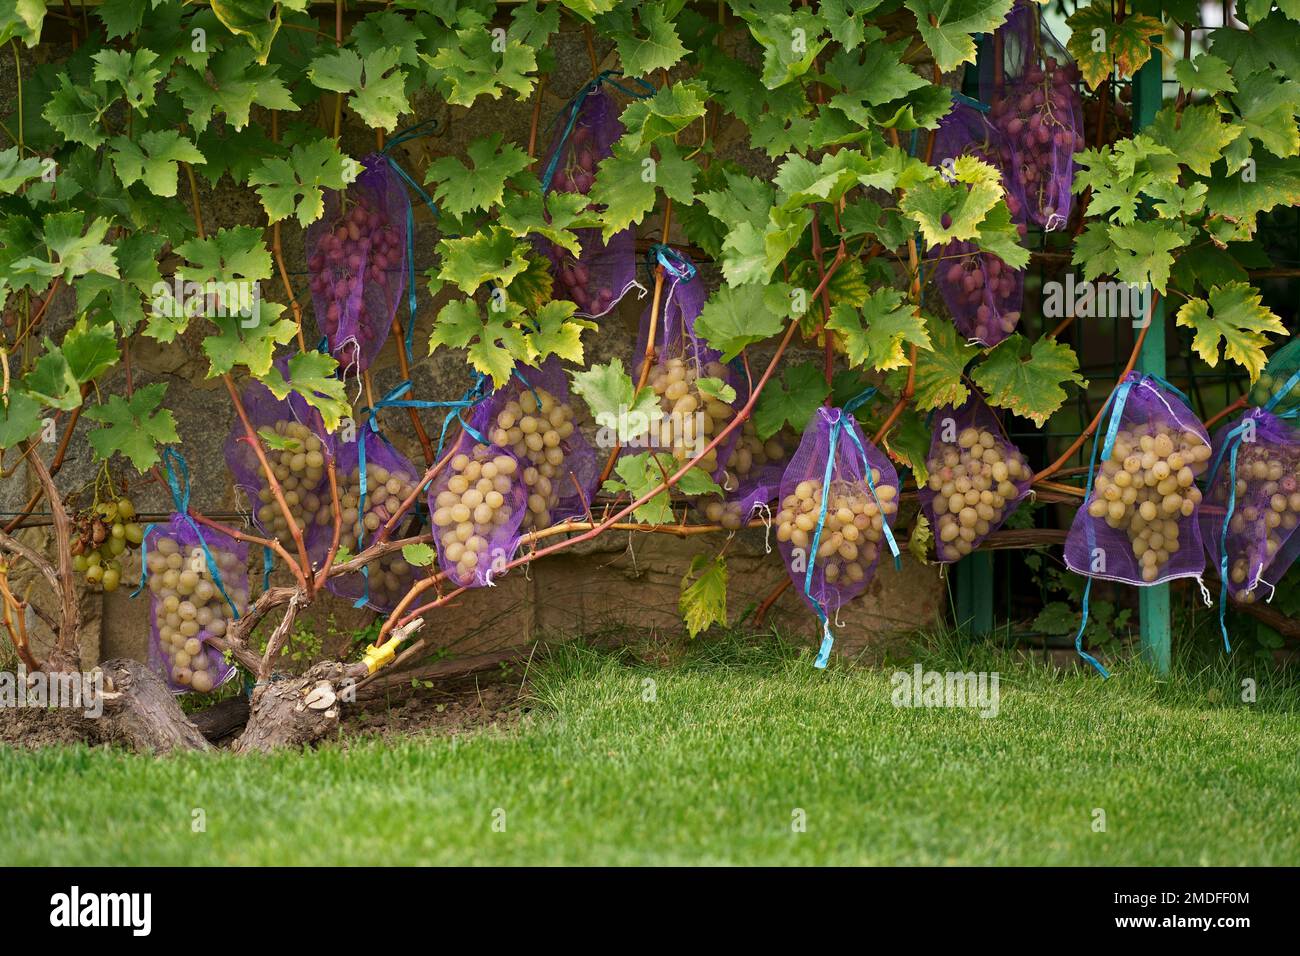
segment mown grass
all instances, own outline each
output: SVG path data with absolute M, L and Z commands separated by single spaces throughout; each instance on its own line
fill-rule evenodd
M 531 675 L 535 710 L 520 726 L 455 737 L 353 742 L 308 752 L 242 759 L 225 754 L 158 759 L 82 748 L 0 754 L 0 864 L 38 864 L 1293 864 L 1300 862 L 1300 690 L 1281 675 L 1258 673 L 1258 702 L 1240 702 L 1242 674 L 1221 663 L 1161 681 L 1134 663 L 1106 683 L 1085 672 L 1063 674 L 955 643 L 921 658 L 926 668 L 1000 671 L 999 716 L 984 720 L 971 710 L 894 708 L 889 669 L 811 668 L 808 654 L 774 640 L 731 638 L 697 642 L 682 663 L 663 669 L 579 646 L 563 647 Z M 206 812 L 206 832 L 191 832 L 195 808 Z M 793 832 L 798 810 L 807 818 L 805 832 Z M 1094 830 L 1097 809 L 1105 811 L 1105 832 Z

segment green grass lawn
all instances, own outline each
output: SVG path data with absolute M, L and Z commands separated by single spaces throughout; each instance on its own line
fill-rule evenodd
M 891 702 L 890 668 L 812 670 L 807 651 L 733 638 L 695 644 L 684 662 L 667 668 L 630 663 L 627 657 L 575 647 L 563 648 L 530 674 L 535 710 L 515 727 L 450 737 L 368 740 L 264 758 L 238 758 L 225 754 L 158 759 L 82 749 L 0 753 L 0 864 L 1175 864 L 1300 864 L 1300 691 L 1277 674 L 1259 674 L 1258 703 L 1240 703 L 1240 673 L 1220 664 L 1162 682 L 1130 663 L 1105 683 L 1088 673 L 1060 674 L 985 652 L 931 656 L 924 664 L 935 669 L 997 669 L 1001 675 L 1001 712 L 992 720 L 958 709 L 896 709 Z M 192 809 L 206 811 L 206 833 L 191 832 Z M 1094 832 L 1094 808 L 1105 810 L 1106 832 Z M 796 809 L 807 815 L 804 833 L 791 829 Z M 492 828 L 496 811 L 504 811 L 504 833 Z

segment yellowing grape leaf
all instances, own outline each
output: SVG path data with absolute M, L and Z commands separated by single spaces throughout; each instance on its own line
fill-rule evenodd
M 1218 365 L 1221 341 L 1224 358 L 1245 367 L 1253 384 L 1267 361 L 1263 349 L 1270 343 L 1265 333 L 1287 335 L 1287 330 L 1278 317 L 1262 304 L 1261 295 L 1246 282 L 1233 282 L 1211 289 L 1208 299 L 1194 298 L 1183 304 L 1177 314 L 1177 325 L 1194 329 L 1193 349 L 1211 368 Z
M 949 169 L 949 178 L 937 176 L 916 184 L 905 190 L 900 206 L 901 210 L 918 225 L 927 243 L 931 245 L 942 245 L 953 240 L 967 241 L 976 238 L 986 216 L 1004 196 L 999 172 L 990 165 L 969 155 L 957 158 Z
M 693 638 L 716 624 L 725 626 L 727 622 L 727 586 L 728 576 L 725 558 L 720 556 L 696 555 L 692 560 L 690 568 L 682 580 L 679 602 L 679 609 L 689 634 Z
M 909 343 L 927 351 L 931 345 L 923 317 L 905 300 L 901 290 L 879 289 L 868 298 L 861 312 L 845 304 L 835 305 L 826 329 L 841 334 L 846 354 L 851 365 L 886 371 L 909 364 L 903 345 Z
M 963 373 L 968 362 L 979 352 L 979 348 L 960 339 L 952 321 L 929 316 L 926 322 L 931 348 L 918 353 L 915 379 L 914 402 L 918 410 L 926 411 L 946 405 L 962 406 L 970 391 L 963 382 Z
M 1085 388 L 1088 383 L 1078 374 L 1078 358 L 1069 346 L 1046 336 L 1031 344 L 1017 332 L 994 348 L 983 362 L 972 371 L 972 380 L 987 396 L 990 403 L 1033 421 L 1040 428 L 1068 397 L 1062 385 L 1070 382 Z
M 1163 49 L 1160 39 L 1163 35 L 1163 28 L 1159 20 L 1150 16 L 1131 13 L 1120 22 L 1114 20 L 1109 0 L 1094 0 L 1090 5 L 1078 9 L 1066 21 L 1072 33 L 1066 47 L 1077 63 L 1088 86 L 1094 90 L 1117 68 L 1121 78 L 1131 77 L 1150 57 L 1153 49 Z

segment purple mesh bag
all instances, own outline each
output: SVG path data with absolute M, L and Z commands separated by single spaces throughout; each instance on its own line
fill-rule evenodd
M 680 256 L 680 274 L 672 274 L 663 293 L 663 308 L 655 334 L 655 360 L 646 384 L 660 399 L 660 418 L 651 421 L 649 429 L 627 444 L 624 454 L 640 454 L 648 446 L 657 451 L 668 451 L 682 464 L 696 456 L 735 416 L 735 406 L 701 393 L 697 383 L 703 379 L 716 379 L 736 390 L 737 402 L 745 383 L 735 370 L 721 361 L 721 353 L 708 347 L 693 329 L 707 297 L 707 290 L 690 261 Z M 700 466 L 719 482 L 723 479 L 723 470 L 741 433 L 735 429 L 701 460 Z M 652 310 L 648 307 L 642 318 L 634 356 L 633 379 L 638 379 L 652 321 Z
M 729 530 L 738 530 L 758 515 L 770 523 L 772 515 L 769 505 L 776 500 L 785 468 L 798 445 L 798 438 L 787 427 L 765 441 L 759 438 L 752 419 L 745 419 L 719 482 L 724 495 L 701 499 L 699 511 L 710 522 Z
M 174 693 L 210 692 L 230 678 L 235 670 L 207 640 L 225 634 L 230 623 L 248 609 L 247 545 L 213 529 L 200 529 L 193 520 L 177 512 L 165 523 L 151 526 L 144 540 L 142 578 L 150 592 L 151 631 L 148 661 Z
M 1300 535 L 1294 534 L 1300 521 L 1300 434 L 1295 427 L 1267 410 L 1255 408 L 1215 434 L 1212 471 L 1207 477 L 1207 499 L 1199 511 L 1205 548 L 1214 569 L 1222 576 L 1229 597 L 1245 604 L 1257 600 L 1259 584 L 1266 585 L 1266 600 L 1271 598 L 1277 584 L 1300 553 Z
M 529 497 L 520 460 L 509 450 L 493 444 L 487 436 L 494 417 L 489 401 L 477 405 L 467 428 L 462 431 L 449 462 L 430 486 L 427 498 L 440 567 L 458 587 L 478 587 L 492 584 L 493 577 L 512 559 L 518 546 Z
M 1024 281 L 1022 272 L 1009 267 L 998 257 L 982 252 L 972 243 L 954 241 L 931 251 L 936 284 L 959 332 L 968 339 L 990 347 L 998 344 L 1014 331 L 1021 315 Z
M 282 400 L 278 399 L 260 382 L 253 380 L 244 387 L 241 399 L 253 427 L 262 438 L 262 446 L 296 522 L 305 535 L 313 528 L 321 511 L 329 512 L 331 502 L 325 465 L 331 452 L 329 437 L 317 412 L 295 392 Z M 274 497 L 256 454 L 246 437 L 242 423 L 236 422 L 226 440 L 224 455 L 236 487 L 248 500 L 253 523 L 260 533 L 288 545 L 292 539 L 287 523 Z M 275 363 L 282 376 L 289 378 L 287 359 L 282 357 Z M 324 555 L 309 549 L 309 556 L 314 560 Z
M 1078 89 L 1079 69 L 1041 20 L 1037 2 L 1018 0 L 1005 22 L 993 35 L 991 55 L 982 58 L 980 91 L 982 100 L 990 105 L 989 120 L 1004 133 L 1011 147 L 1010 178 L 1017 180 L 1025 206 L 1017 221 L 1033 223 L 1049 231 L 1064 228 L 1071 212 L 1074 153 L 1084 148 L 1082 108 Z
M 326 192 L 324 216 L 308 228 L 306 239 L 311 292 L 317 324 L 342 368 L 359 374 L 370 366 L 388 337 L 406 281 L 408 195 L 397 173 L 383 154 L 372 154 L 363 160 L 364 170 L 346 192 Z
M 522 481 L 527 494 L 526 509 L 520 528 L 525 532 L 544 529 L 556 523 L 587 514 L 600 473 L 595 450 L 577 428 L 578 407 L 570 396 L 567 378 L 557 356 L 552 356 L 539 367 L 517 366 L 509 384 L 491 394 L 483 418 L 489 430 L 486 435 L 494 446 L 509 450 L 523 466 Z
M 1077 574 L 1143 586 L 1185 577 L 1201 577 L 1205 563 L 1197 514 L 1202 496 L 1194 481 L 1208 468 L 1211 450 L 1207 432 L 1174 389 L 1154 378 L 1133 371 L 1121 381 L 1110 401 L 1106 436 L 1098 462 L 1096 448 L 1087 498 L 1077 512 L 1065 544 L 1065 564 Z
M 581 247 L 578 255 L 546 239 L 537 238 L 537 246 L 551 263 L 555 298 L 574 302 L 579 315 L 595 318 L 610 312 L 632 287 L 644 290 L 636 281 L 635 230 L 630 227 L 612 236 L 608 243 L 602 241 L 600 229 L 575 229 Z M 544 192 L 589 194 L 599 162 L 612 155 L 612 146 L 625 132 L 614 99 L 594 80 L 557 116 L 542 183 Z
M 983 399 L 974 393 L 961 408 L 945 407 L 934 413 L 932 440 L 927 462 L 928 482 L 919 492 L 921 506 L 935 535 L 936 556 L 941 563 L 953 562 L 972 552 L 987 535 L 999 528 L 1029 492 L 1034 474 L 1023 454 L 1008 440 L 1000 423 Z
M 369 426 L 357 426 L 354 441 L 334 441 L 334 447 L 342 517 L 340 544 L 355 555 L 365 549 L 367 543 L 413 493 L 423 473 Z M 397 551 L 369 564 L 367 571 L 330 577 L 327 586 L 332 593 L 383 613 L 391 611 L 414 583 L 416 571 Z M 333 536 L 333 517 L 327 501 L 319 516 L 309 543 L 311 550 L 327 551 Z M 366 483 L 363 502 L 360 477 L 363 451 Z M 394 537 L 404 536 L 400 523 Z M 413 509 L 403 516 L 403 523 L 413 513 Z
M 836 610 L 865 590 L 875 572 L 882 548 L 887 546 L 897 554 L 891 528 L 898 505 L 898 478 L 888 458 L 864 437 L 850 409 L 818 408 L 781 480 L 779 510 L 775 519 L 777 541 L 794 586 L 823 623 L 823 641 L 816 665 L 824 667 L 830 648 L 829 620 Z M 830 495 L 825 501 L 825 521 L 820 519 L 828 460 L 830 464 Z

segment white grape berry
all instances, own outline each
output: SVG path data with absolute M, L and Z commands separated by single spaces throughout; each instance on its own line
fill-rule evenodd
M 729 493 L 739 489 L 762 468 L 784 462 L 787 458 L 792 440 L 788 433 L 782 432 L 766 440 L 759 438 L 752 419 L 746 419 L 741 428 L 741 434 L 730 455 L 720 482 L 723 489 Z M 742 514 L 743 500 L 729 500 L 715 496 L 701 501 L 701 511 L 709 522 L 728 530 L 736 530 L 743 526 L 749 516 Z
M 494 553 L 493 542 L 503 527 L 513 529 L 521 519 L 516 513 L 516 482 L 521 478 L 519 461 L 496 446 L 477 443 L 451 457 L 449 475 L 430 504 L 433 523 L 443 564 L 458 584 L 465 585 L 485 579 L 497 559 L 508 559 L 509 555 Z M 540 497 L 536 490 L 531 497 Z
M 558 399 L 544 388 L 524 389 L 498 413 L 490 438 L 497 447 L 510 450 L 524 466 L 522 479 L 527 492 L 527 505 L 521 526 L 524 531 L 545 529 L 552 524 L 553 513 L 562 498 L 567 497 L 566 485 L 571 479 L 565 467 L 566 451 L 565 442 L 575 431 L 575 409 L 570 403 Z
M 850 587 L 864 580 L 879 556 L 884 524 L 897 510 L 897 487 L 880 483 L 879 469 L 872 468 L 873 495 L 865 481 L 832 480 L 824 525 L 813 560 L 830 586 L 841 581 Z M 808 553 L 812 547 L 822 504 L 822 481 L 810 478 L 798 483 L 793 492 L 782 499 L 780 510 L 775 519 L 777 540 Z
M 340 476 L 341 545 L 356 554 L 366 545 L 413 494 L 418 478 L 414 473 L 368 461 L 366 465 L 367 487 L 364 513 L 360 506 L 360 470 L 355 466 Z M 375 606 L 386 607 L 394 605 L 404 593 L 411 577 L 411 567 L 399 552 L 382 557 L 369 565 L 368 578 L 370 600 Z M 332 529 L 333 515 L 327 499 L 315 518 L 318 525 Z
M 1196 431 L 1173 428 L 1161 421 L 1144 426 L 1119 430 L 1110 457 L 1101 463 L 1095 475 L 1093 493 L 1086 506 L 1090 517 L 1104 520 L 1110 528 L 1126 531 L 1144 582 L 1154 582 L 1180 546 L 1180 521 L 1193 516 L 1203 497 L 1194 480 L 1207 469 L 1212 449 Z
M 955 441 L 936 443 L 927 464 L 929 489 L 934 492 L 931 508 L 935 517 L 936 551 L 940 561 L 949 562 L 970 554 L 978 541 L 1001 524 L 1008 507 L 1019 495 L 1018 484 L 1028 479 L 1032 473 L 1024 457 L 1017 449 L 1008 446 L 991 430 L 967 427 L 958 434 Z
M 1243 442 L 1238 446 L 1234 511 L 1229 521 L 1227 542 L 1230 590 L 1233 599 L 1243 603 L 1253 603 L 1256 599 L 1256 581 L 1263 577 L 1300 523 L 1300 452 L 1288 446 L 1280 446 L 1271 442 Z M 1210 490 L 1210 501 L 1226 510 L 1228 486 L 1226 459 Z
M 293 419 L 280 419 L 268 426 L 280 439 L 276 444 L 284 447 L 266 447 L 267 460 L 284 496 L 288 509 L 299 529 L 304 531 L 320 519 L 322 512 L 328 520 L 330 513 L 330 495 L 325 478 L 326 452 L 321 438 L 305 425 Z M 254 515 L 258 528 L 284 545 L 289 545 L 292 539 L 284 514 L 254 453 L 248 449 L 246 456 L 249 471 L 256 476 L 259 484 Z
M 701 364 L 676 356 L 653 368 L 648 383 L 660 402 L 662 417 L 657 424 L 657 432 L 650 435 L 652 445 L 669 452 L 679 463 L 689 461 L 722 430 L 735 414 L 735 410 L 726 403 L 702 393 L 697 383 L 701 378 L 712 378 L 726 381 L 729 375 L 727 367 L 718 361 Z M 712 475 L 718 469 L 718 449 L 714 448 L 701 458 L 698 466 Z

